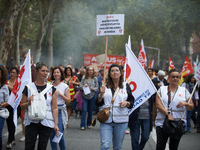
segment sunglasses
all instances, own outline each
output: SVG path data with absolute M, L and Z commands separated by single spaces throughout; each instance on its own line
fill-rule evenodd
M 176 79 L 175 78 L 179 79 L 179 76 L 171 76 L 172 79 Z

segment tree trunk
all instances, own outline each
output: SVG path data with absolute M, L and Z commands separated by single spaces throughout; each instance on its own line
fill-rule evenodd
M 16 0 L 11 0 L 7 3 L 8 5 L 8 12 L 6 14 L 8 15 L 6 15 L 3 29 L 2 34 L 0 40 L 0 62 L 4 64 L 6 64 L 9 50 L 12 48 L 12 41 L 14 36 L 13 29 L 13 22 L 15 18 L 15 16 L 17 12 L 16 7 L 17 7 L 16 4 L 17 3 Z
M 40 0 L 38 0 L 38 4 L 40 17 L 40 27 L 38 32 L 36 44 L 34 54 L 34 58 L 33 56 L 34 63 L 40 62 L 39 61 L 41 56 L 41 52 L 42 48 L 41 45 L 43 38 L 45 34 L 45 29 L 49 19 L 49 14 L 50 16 L 52 8 L 54 1 L 55 0 L 50 0 L 49 4 L 48 5 L 47 10 L 43 16 L 43 14 Z
M 52 14 L 50 18 L 48 31 L 47 36 L 47 48 L 48 56 L 47 54 L 48 61 L 48 65 L 49 67 L 53 66 L 53 33 L 54 19 L 54 15 Z
M 14 54 L 13 57 L 13 64 L 16 65 L 20 66 L 20 55 L 19 42 L 20 44 L 19 40 L 19 36 L 20 34 L 21 24 L 22 22 L 24 9 L 25 9 L 28 2 L 28 0 L 26 1 L 22 4 L 21 3 L 21 7 L 18 15 L 16 19 L 14 25 L 15 23 L 14 28 L 14 32 L 13 47 Z

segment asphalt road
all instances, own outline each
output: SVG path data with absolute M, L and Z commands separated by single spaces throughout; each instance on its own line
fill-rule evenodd
M 64 134 L 66 145 L 67 150 L 99 150 L 100 148 L 100 131 L 99 127 L 101 125 L 97 122 L 96 126 L 91 129 L 81 130 L 80 129 L 80 119 L 78 118 L 74 118 L 74 116 L 73 115 L 70 119 L 69 124 L 70 127 L 66 129 Z M 186 133 L 182 138 L 179 146 L 179 150 L 200 150 L 200 133 L 196 133 L 196 131 L 193 127 L 193 124 L 192 126 L 191 133 Z M 24 148 L 24 142 L 20 142 L 19 140 L 22 134 L 21 131 L 20 119 L 19 119 L 15 137 L 16 139 L 16 145 L 13 146 L 12 150 L 23 150 Z M 150 137 L 146 145 L 144 150 L 155 150 L 156 148 L 156 137 L 155 128 L 151 133 Z M 129 134 L 126 134 L 123 143 L 123 150 L 131 150 L 131 139 Z M 6 149 L 7 136 L 7 132 L 6 121 L 5 123 L 3 133 L 3 149 Z M 50 143 L 48 143 L 48 148 L 46 149 L 51 150 Z M 167 144 L 166 150 L 169 150 L 168 146 Z M 111 148 L 112 150 L 112 144 L 111 146 L 110 150 Z

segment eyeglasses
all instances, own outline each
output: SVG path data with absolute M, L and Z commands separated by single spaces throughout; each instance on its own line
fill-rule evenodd
M 176 79 L 175 78 L 179 79 L 179 76 L 171 76 L 172 79 Z
M 113 70 L 115 69 L 111 70 L 112 74 L 114 72 L 119 72 L 121 70 L 117 69 Z

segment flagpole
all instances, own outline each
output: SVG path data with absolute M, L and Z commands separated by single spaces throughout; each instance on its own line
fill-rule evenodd
M 192 97 L 195 91 L 196 87 L 198 84 L 198 82 L 196 82 L 196 83 L 191 94 L 188 102 L 186 103 L 190 103 Z M 186 111 L 186 110 L 185 108 L 183 115 L 182 114 L 181 121 L 185 115 Z
M 106 39 L 105 52 L 105 57 L 104 70 L 104 77 L 103 82 L 104 80 L 103 85 L 104 87 L 105 85 L 105 81 L 106 71 L 106 67 L 107 57 L 107 53 L 108 39 L 108 35 L 106 35 Z

